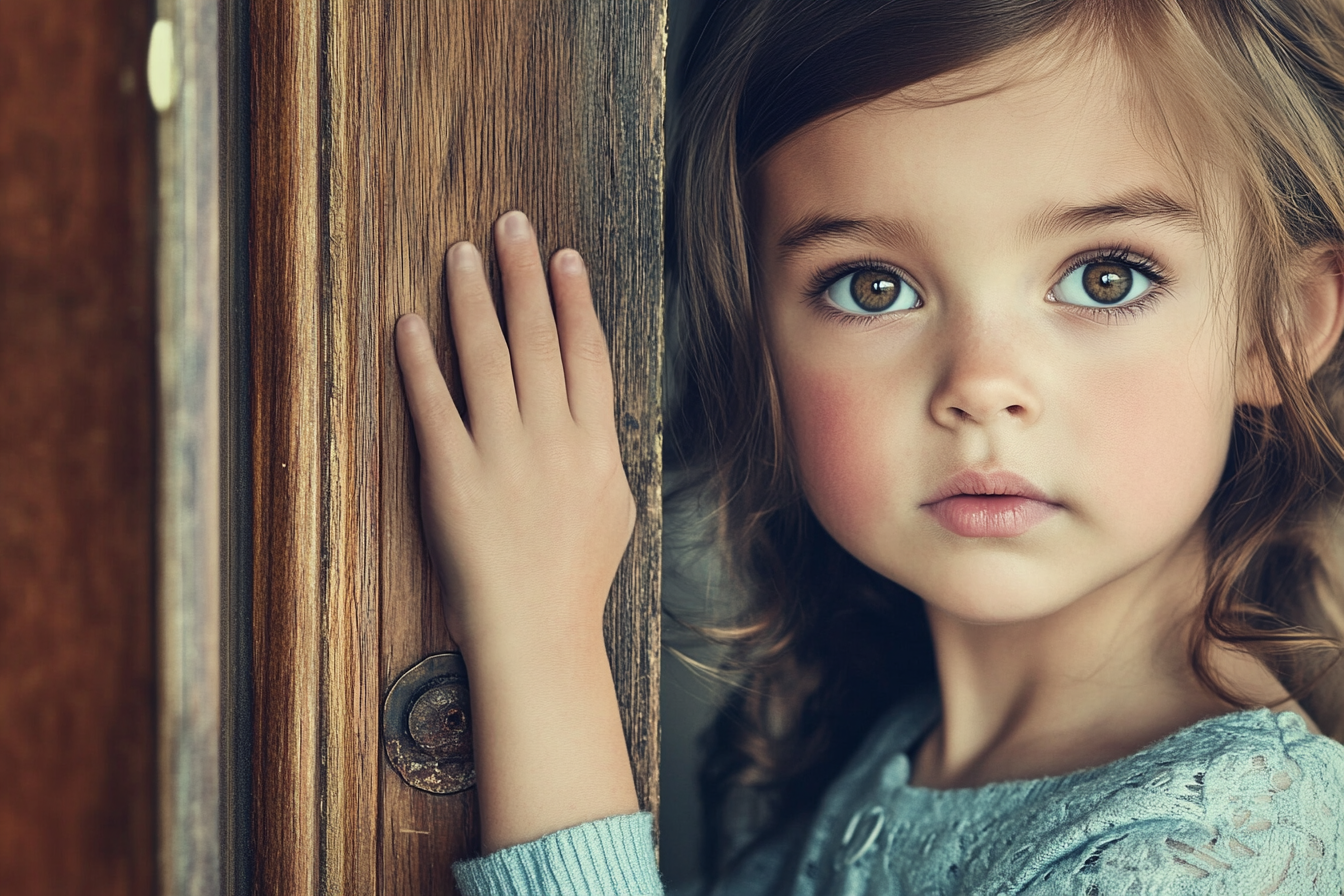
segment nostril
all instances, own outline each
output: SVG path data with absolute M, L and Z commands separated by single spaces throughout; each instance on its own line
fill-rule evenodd
M 955 421 L 959 423 L 987 423 L 999 413 L 1006 413 L 1014 418 L 1027 416 L 1029 412 L 1027 406 L 1016 404 L 1003 407 L 998 411 L 994 411 L 995 405 L 987 404 L 982 411 L 978 413 L 974 410 L 951 404 L 945 406 L 943 413 L 949 415 L 949 421 Z

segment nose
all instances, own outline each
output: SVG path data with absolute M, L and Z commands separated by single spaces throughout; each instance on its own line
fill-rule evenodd
M 992 326 L 986 323 L 950 329 L 941 375 L 931 397 L 930 414 L 939 425 L 951 429 L 972 425 L 988 426 L 1014 420 L 1022 424 L 1034 422 L 1042 414 L 1041 398 L 1028 374 L 1029 348 L 1013 338 L 1011 329 L 1001 322 Z

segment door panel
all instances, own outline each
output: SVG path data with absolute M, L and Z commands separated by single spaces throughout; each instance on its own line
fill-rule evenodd
M 255 717 L 254 804 L 258 892 L 424 894 L 451 892 L 450 864 L 476 850 L 475 791 L 439 796 L 410 788 L 387 763 L 381 741 L 381 701 L 396 677 L 425 656 L 450 648 L 438 586 L 419 531 L 414 443 L 392 349 L 392 327 L 399 314 L 414 310 L 426 316 L 452 371 L 444 308 L 444 252 L 453 241 L 471 238 L 489 254 L 490 224 L 505 210 L 522 207 L 535 222 L 543 251 L 574 245 L 589 261 L 598 306 L 613 350 L 622 448 L 641 517 L 609 602 L 606 632 L 642 804 L 655 808 L 661 421 L 663 4 L 627 2 L 292 2 L 266 1 L 252 4 L 252 279 Z

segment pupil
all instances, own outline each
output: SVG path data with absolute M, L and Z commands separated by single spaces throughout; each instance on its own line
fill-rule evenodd
M 1113 304 L 1125 298 L 1132 287 L 1133 279 L 1131 272 L 1126 266 L 1113 263 L 1094 263 L 1086 266 L 1083 273 L 1083 283 L 1085 291 L 1095 301 L 1105 304 Z
M 887 309 L 894 303 L 899 293 L 899 282 L 886 273 L 875 271 L 863 271 L 853 275 L 850 291 L 854 301 L 862 309 L 875 312 Z

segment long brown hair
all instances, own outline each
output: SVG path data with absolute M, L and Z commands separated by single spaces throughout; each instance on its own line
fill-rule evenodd
M 1236 196 L 1221 239 L 1236 247 L 1238 332 L 1280 400 L 1270 408 L 1238 408 L 1226 470 L 1206 514 L 1208 553 L 1201 621 L 1190 640 L 1191 665 L 1208 689 L 1234 704 L 1242 703 L 1209 669 L 1216 642 L 1238 645 L 1265 661 L 1331 735 L 1344 739 L 1344 669 L 1338 661 L 1344 616 L 1336 574 L 1344 459 L 1338 436 L 1344 392 L 1339 351 L 1313 376 L 1301 364 L 1300 291 L 1306 249 L 1344 247 L 1344 4 L 1339 0 L 806 0 L 710 0 L 685 64 L 669 184 L 670 332 L 675 401 L 670 417 L 669 463 L 693 474 L 686 492 L 710 495 L 716 507 L 717 537 L 733 580 L 747 599 L 738 616 L 702 628 L 730 648 L 726 665 L 737 683 L 709 733 L 709 752 L 701 783 L 706 812 L 707 873 L 719 869 L 730 793 L 755 794 L 768 832 L 809 810 L 884 707 L 934 678 L 931 642 L 919 598 L 857 562 L 820 527 L 801 495 L 756 305 L 747 188 L 753 168 L 774 147 L 806 125 L 930 78 L 967 67 L 1029 40 L 1062 50 L 1068 36 L 1111 42 L 1127 56 L 1136 82 L 1150 93 L 1154 133 L 1166 135 L 1202 201 L 1211 206 L 1211 174 L 1234 184 Z

